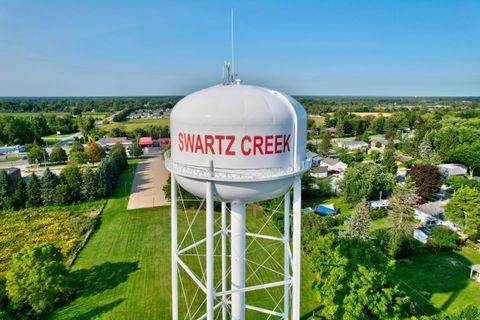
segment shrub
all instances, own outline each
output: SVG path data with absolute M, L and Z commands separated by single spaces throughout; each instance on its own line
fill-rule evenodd
M 376 208 L 378 209 L 373 209 L 369 210 L 369 215 L 371 220 L 376 220 L 381 219 L 387 216 L 387 211 L 383 208 Z
M 68 158 L 68 157 L 64 149 L 62 149 L 59 145 L 55 145 L 52 149 L 49 158 L 51 162 L 63 162 L 67 160 Z
M 432 248 L 436 253 L 438 253 L 443 250 L 452 250 L 457 248 L 457 244 L 459 240 L 457 233 L 451 229 L 443 226 L 440 226 L 433 229 L 428 239 L 428 246 Z
M 69 295 L 68 282 L 68 272 L 63 263 L 63 257 L 58 249 L 51 245 L 33 247 L 25 246 L 22 250 L 14 255 L 12 267 L 7 273 L 6 291 L 15 309 L 16 308 L 29 307 L 37 314 L 41 314 L 51 310 L 57 303 L 66 299 Z

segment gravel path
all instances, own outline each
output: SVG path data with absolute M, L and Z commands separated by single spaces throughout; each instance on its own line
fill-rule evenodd
M 169 205 L 170 203 L 166 200 L 162 189 L 168 180 L 169 174 L 165 167 L 164 161 L 161 155 L 149 158 L 145 161 L 138 164 L 137 167 L 127 208 L 128 210 L 132 209 L 147 208 Z

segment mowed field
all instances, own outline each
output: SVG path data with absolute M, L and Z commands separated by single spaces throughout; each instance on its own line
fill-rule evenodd
M 110 130 L 113 128 L 118 127 L 122 128 L 127 131 L 129 131 L 133 130 L 137 128 L 143 128 L 143 129 L 147 126 L 165 126 L 169 125 L 169 119 L 165 118 L 161 118 L 163 119 L 130 119 L 126 121 L 120 122 L 109 122 L 111 123 L 101 125 L 101 128 L 105 130 Z
M 170 206 L 126 211 L 128 193 L 124 190 L 130 190 L 135 166 L 130 164 L 129 169 L 123 174 L 116 190 L 103 211 L 99 227 L 77 259 L 71 271 L 85 281 L 74 301 L 54 312 L 50 319 L 158 319 L 171 319 L 170 248 Z M 278 273 L 279 267 L 273 260 L 265 263 L 263 268 L 258 268 L 271 256 L 278 257 L 281 264 L 282 249 L 271 244 L 256 242 L 249 242 L 251 255 L 247 256 L 251 263 L 251 268 L 247 268 L 247 284 L 252 284 L 261 279 L 267 282 L 276 281 L 282 276 Z M 185 317 L 186 301 L 191 308 L 192 319 L 199 318 L 204 307 L 199 304 L 203 298 L 201 292 L 196 294 L 195 285 L 183 273 L 179 291 L 181 297 L 188 296 L 188 299 L 181 298 L 180 304 L 183 308 Z M 316 308 L 316 293 L 310 288 L 314 277 L 308 267 L 308 263 L 304 261 L 302 267 L 302 313 L 306 315 Z M 263 306 L 273 307 L 278 304 L 282 305 L 281 290 L 274 290 L 270 293 L 262 292 L 247 294 L 247 303 Z M 254 232 L 264 225 L 263 233 L 275 234 L 275 230 L 265 214 L 250 207 L 247 219 L 248 229 Z M 200 209 L 193 232 L 187 235 L 181 247 L 185 247 L 192 241 L 191 234 L 198 240 L 205 231 L 205 215 Z M 182 258 L 190 263 L 194 271 L 200 276 L 204 257 L 193 256 L 194 251 L 187 251 Z M 194 219 L 195 210 L 184 211 L 179 208 L 179 226 L 186 231 L 187 219 Z M 263 319 L 268 318 L 263 314 L 250 312 L 247 319 Z M 195 254 L 203 255 L 205 247 L 199 247 Z M 220 269 L 220 260 L 216 257 L 217 273 Z M 179 234 L 179 243 L 183 240 L 184 232 Z M 220 249 L 217 241 L 216 250 Z

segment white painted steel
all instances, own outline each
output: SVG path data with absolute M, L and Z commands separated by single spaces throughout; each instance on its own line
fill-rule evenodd
M 290 280 L 290 248 L 289 250 L 290 242 L 290 190 L 284 197 L 284 240 L 283 238 L 284 244 L 284 280 Z M 289 291 L 290 285 L 286 283 L 284 286 L 284 310 L 283 315 L 284 319 L 289 319 L 289 302 L 290 296 Z
M 277 91 L 259 87 L 235 84 L 210 87 L 189 95 L 176 104 L 170 116 L 171 142 L 171 155 L 166 153 L 166 168 L 172 172 L 172 295 L 173 319 L 178 320 L 178 266 L 184 269 L 202 291 L 206 293 L 206 312 L 200 319 L 212 320 L 216 309 L 221 308 L 222 319 L 244 320 L 246 309 L 284 318 L 298 320 L 300 315 L 300 264 L 301 216 L 301 175 L 311 167 L 311 159 L 306 159 L 306 114 L 302 106 L 294 99 Z M 282 281 L 260 284 L 247 287 L 245 282 L 246 264 L 246 236 L 272 241 L 282 241 L 284 249 L 283 269 L 277 272 L 284 277 Z M 193 194 L 206 200 L 206 237 L 179 251 L 177 224 L 177 184 Z M 246 212 L 245 203 L 271 199 L 284 194 L 284 234 L 280 237 L 246 232 Z M 269 153 L 249 154 L 241 147 L 244 137 L 261 137 L 266 145 L 270 136 L 289 139 L 288 148 Z M 251 291 L 268 289 L 274 287 L 283 287 L 283 309 L 281 297 L 273 310 L 245 304 L 245 293 Z M 206 270 L 202 270 L 203 283 L 178 256 L 206 242 Z M 221 292 L 215 292 L 214 269 L 214 239 L 217 235 L 221 237 Z M 200 136 L 201 144 L 206 142 L 206 136 L 219 137 L 212 149 L 197 147 L 186 150 L 186 134 L 189 138 Z M 221 229 L 216 233 L 214 229 L 214 201 L 221 201 Z M 290 245 L 290 216 L 291 208 L 290 191 L 293 186 L 293 212 L 292 245 Z M 230 229 L 227 228 L 227 202 L 231 202 Z M 231 287 L 228 291 L 228 267 L 227 258 L 230 254 Z M 226 136 L 231 137 L 230 154 L 226 154 L 227 145 L 220 142 L 225 142 Z M 231 244 L 229 253 L 227 246 L 228 238 Z M 194 219 L 188 223 L 191 229 Z M 264 144 L 265 150 L 271 150 Z
M 206 291 L 207 307 L 207 315 L 206 320 L 213 320 L 214 318 L 215 287 L 214 284 L 214 208 L 213 187 L 213 183 L 207 180 L 206 185 L 206 254 L 206 285 L 207 293 Z
M 226 203 L 222 201 L 221 206 L 221 229 L 222 233 L 221 235 L 222 265 L 221 264 L 222 270 L 221 280 L 222 282 L 222 292 L 225 292 L 227 289 L 227 215 L 226 217 L 227 212 Z M 222 293 L 222 319 L 227 320 L 227 295 Z
M 178 251 L 177 244 L 178 239 L 177 236 L 177 186 L 175 176 L 171 174 L 171 265 L 172 299 L 172 320 L 178 320 L 178 282 L 177 259 L 177 249 Z
M 245 203 L 241 202 L 232 202 L 231 205 L 231 289 L 233 290 L 245 288 L 245 246 L 246 240 L 245 236 L 246 228 L 246 216 Z M 231 316 L 233 320 L 245 320 L 245 292 L 232 292 L 231 297 L 232 307 Z
M 296 177 L 293 186 L 293 249 L 292 290 L 292 320 L 300 320 L 300 283 L 301 261 L 301 177 Z

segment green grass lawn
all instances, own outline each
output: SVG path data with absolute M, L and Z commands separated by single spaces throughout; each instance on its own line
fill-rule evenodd
M 131 131 L 137 128 L 143 128 L 143 129 L 147 126 L 165 126 L 169 125 L 169 119 L 165 118 L 160 119 L 130 119 L 126 121 L 120 122 L 111 122 L 107 124 L 102 125 L 100 129 L 110 130 L 116 127 L 119 127 L 127 131 Z
M 163 207 L 132 210 L 126 211 L 127 200 L 126 190 L 130 190 L 134 166 L 130 164 L 130 169 L 122 175 L 118 187 L 102 213 L 100 226 L 81 253 L 72 268 L 72 272 L 84 281 L 75 299 L 52 314 L 51 319 L 89 319 L 93 318 L 104 319 L 169 319 L 171 315 L 170 256 L 170 207 Z M 317 307 L 316 293 L 310 288 L 314 277 L 305 260 L 302 265 L 302 313 L 308 318 L 308 313 Z M 281 249 L 271 244 L 254 242 L 249 250 L 251 254 L 246 257 L 254 262 L 250 265 L 260 264 L 271 254 L 276 257 L 282 257 Z M 279 268 L 274 262 L 269 262 L 254 275 L 253 270 L 247 267 L 247 284 L 253 284 L 258 280 L 257 276 L 266 281 L 278 280 L 278 275 L 266 268 Z M 254 231 L 265 223 L 266 216 L 252 207 L 248 212 L 247 224 L 250 231 Z M 265 292 L 247 293 L 247 303 L 272 307 L 271 297 Z M 204 231 L 204 214 L 200 213 L 192 233 L 199 237 Z M 197 273 L 205 265 L 194 257 L 184 256 L 184 260 L 192 264 L 192 269 Z M 182 284 L 188 296 L 192 297 L 195 293 L 193 283 L 184 275 Z M 191 211 L 186 215 L 179 209 L 179 227 L 185 227 L 187 217 L 191 219 L 194 215 Z M 265 319 L 265 315 L 252 312 L 248 314 L 248 319 Z M 270 234 L 276 234 L 270 222 L 264 232 Z M 197 296 L 197 300 L 189 297 L 188 301 L 193 305 L 197 305 L 201 297 Z M 272 298 L 278 298 L 281 291 L 272 290 Z M 215 261 L 218 272 L 220 267 L 218 256 Z M 183 292 L 180 288 L 179 295 L 183 298 Z M 185 306 L 184 298 L 179 305 Z M 204 251 L 204 247 L 199 247 L 199 252 Z M 183 237 L 183 232 L 178 237 Z
M 462 308 L 469 304 L 479 305 L 480 297 L 480 284 L 470 279 L 468 266 L 472 264 L 476 264 L 480 263 L 480 253 L 470 248 L 462 248 L 462 250 L 436 255 L 429 253 L 421 254 L 404 259 L 398 260 L 395 265 L 395 275 L 401 282 L 401 286 L 418 304 L 419 311 L 429 315 L 444 311 L 454 311 Z
M 0 163 L 4 163 L 9 162 L 20 160 L 22 158 L 19 156 L 12 156 L 7 158 L 1 159 L 0 158 Z

